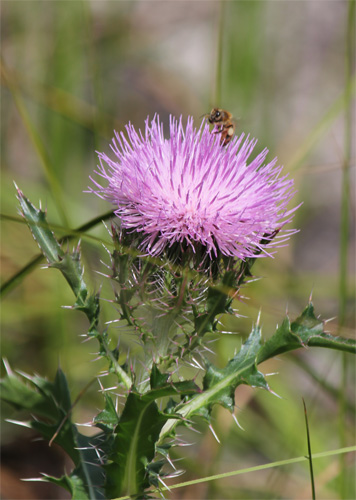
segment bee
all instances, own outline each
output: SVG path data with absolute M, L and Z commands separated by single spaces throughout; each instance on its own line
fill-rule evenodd
M 235 130 L 235 125 L 232 119 L 233 117 L 231 113 L 225 110 L 218 108 L 213 108 L 209 114 L 204 115 L 210 123 L 215 125 L 214 129 L 212 133 L 220 133 L 221 137 L 220 142 L 221 146 L 226 146 L 231 140 Z

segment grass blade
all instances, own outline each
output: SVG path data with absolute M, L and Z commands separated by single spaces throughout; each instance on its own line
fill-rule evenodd
M 304 398 L 302 398 L 303 402 L 305 418 L 306 428 L 307 437 L 308 453 L 308 458 L 307 456 L 309 463 L 310 473 L 312 492 L 312 499 L 314 500 L 316 499 L 315 488 L 314 476 L 313 469 L 313 465 L 311 449 L 310 435 L 308 421 L 307 411 L 305 402 Z

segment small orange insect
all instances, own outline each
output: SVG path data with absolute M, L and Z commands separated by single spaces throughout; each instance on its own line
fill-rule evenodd
M 208 119 L 209 123 L 216 125 L 212 133 L 220 133 L 221 137 L 220 142 L 221 146 L 226 146 L 230 142 L 235 131 L 235 125 L 232 119 L 233 117 L 231 113 L 225 110 L 218 108 L 213 108 L 209 114 L 203 115 Z

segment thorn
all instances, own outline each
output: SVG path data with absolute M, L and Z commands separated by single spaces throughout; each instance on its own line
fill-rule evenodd
M 24 422 L 19 421 L 11 419 L 5 419 L 6 422 L 15 424 L 16 425 L 22 426 L 27 428 L 31 428 L 31 424 Z
M 120 387 L 118 386 L 113 386 L 108 388 L 104 388 L 99 392 L 103 392 L 103 393 L 105 392 L 117 390 Z
M 145 379 L 138 383 L 137 382 L 137 386 L 139 386 L 146 383 L 151 379 L 149 377 Z
M 47 480 L 42 477 L 38 477 L 40 478 L 21 478 L 21 481 L 28 482 L 46 482 Z M 44 477 L 50 477 L 49 475 L 43 474 Z
M 195 364 L 195 367 L 197 367 L 202 370 L 203 370 L 203 368 L 193 356 L 192 359 Z M 194 366 L 193 362 L 192 365 L 193 366 Z
M 238 421 L 237 418 L 233 412 L 232 415 L 233 419 L 238 427 L 243 431 L 245 431 L 245 430 L 242 426 Z
M 160 477 L 159 475 L 158 478 L 158 479 L 160 482 L 164 487 L 165 488 L 170 492 L 171 492 L 171 490 L 164 482 Z
M 171 473 L 166 475 L 165 477 L 169 478 L 169 479 L 178 477 L 184 474 L 186 472 L 183 470 L 177 470 Z
M 202 434 L 202 432 L 198 430 L 191 426 L 187 427 L 192 431 L 198 434 Z
M 8 376 L 13 376 L 14 374 L 7 359 L 8 358 L 3 358 L 3 362 L 6 372 Z
M 107 325 L 120 322 L 121 321 L 123 320 L 119 319 L 113 319 L 115 320 L 110 320 L 105 322 L 106 326 Z
M 177 470 L 175 466 L 174 465 L 174 464 L 168 454 L 167 454 L 166 458 L 168 462 L 175 471 Z
M 242 333 L 234 331 L 230 331 L 220 330 L 219 333 L 229 335 L 239 335 Z M 215 340 L 217 340 L 216 338 Z
M 186 447 L 193 446 L 197 443 L 196 442 L 186 443 L 188 442 L 183 442 L 176 444 L 175 442 L 171 443 L 178 447 Z
M 313 303 L 312 302 L 313 288 L 312 289 L 310 293 L 309 300 L 309 304 Z
M 285 399 L 281 396 L 280 396 L 275 392 L 270 389 L 268 389 L 270 393 L 274 395 L 275 396 L 280 399 Z
M 105 274 L 102 272 L 95 270 L 94 271 L 95 273 L 99 275 L 104 277 L 105 278 L 110 278 L 110 275 L 106 274 Z M 103 262 L 100 263 L 109 269 L 112 269 L 108 266 Z
M 86 461 L 83 460 L 83 463 L 94 467 L 100 468 L 101 466 L 101 465 L 94 462 Z
M 258 327 L 260 326 L 261 312 L 261 308 L 258 313 L 257 319 L 256 322 L 256 326 Z
M 39 437 L 32 439 L 31 442 L 43 442 L 44 440 L 44 438 L 43 438 L 39 436 Z
M 220 441 L 215 432 L 211 424 L 210 423 L 209 428 L 211 431 L 217 442 L 220 444 Z
M 208 344 L 216 342 L 219 340 L 219 337 L 215 337 L 217 338 L 210 339 L 205 341 L 206 344 Z M 222 333 L 224 333 L 223 331 Z
M 103 455 L 100 455 L 99 451 L 95 446 L 94 448 L 95 452 L 101 464 L 103 465 L 104 461 L 103 460 L 104 452 Z M 103 451 L 101 450 L 100 450 L 101 452 Z

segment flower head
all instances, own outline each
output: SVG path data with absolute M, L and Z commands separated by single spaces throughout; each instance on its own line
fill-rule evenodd
M 151 123 L 146 119 L 144 135 L 130 124 L 126 126 L 128 140 L 123 133 L 116 133 L 111 146 L 115 158 L 111 159 L 105 153 L 98 153 L 100 164 L 97 172 L 106 182 L 104 187 L 94 181 L 95 187 L 90 190 L 114 204 L 116 208 L 115 213 L 120 220 L 122 229 L 134 232 L 139 238 L 141 250 L 150 255 L 159 255 L 178 245 L 182 249 L 191 248 L 192 252 L 202 255 L 202 248 L 205 257 L 212 260 L 220 256 L 234 257 L 241 259 L 272 254 L 275 247 L 280 246 L 296 230 L 282 231 L 282 227 L 290 222 L 297 207 L 288 210 L 287 205 L 293 195 L 293 180 L 281 175 L 282 167 L 276 165 L 276 159 L 269 163 L 264 164 L 268 152 L 266 148 L 248 164 L 248 160 L 257 141 L 248 137 L 244 141 L 244 134 L 234 138 L 226 148 L 221 146 L 219 134 L 211 134 L 207 123 L 203 122 L 198 130 L 193 125 L 193 118 L 188 118 L 187 125 L 183 126 L 182 119 L 170 118 L 170 137 L 165 139 L 159 117 L 155 116 Z

